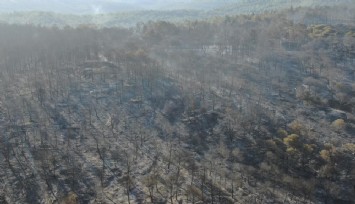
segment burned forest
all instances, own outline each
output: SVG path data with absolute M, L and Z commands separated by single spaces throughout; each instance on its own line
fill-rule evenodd
M 23 25 L 0 23 L 0 203 L 53 203 L 64 204 L 87 203 L 147 203 L 190 204 L 303 203 L 353 204 L 355 199 L 355 19 L 328 18 L 327 14 L 334 12 L 332 7 L 294 8 L 279 11 L 173 22 L 165 21 L 149 21 L 130 27 L 99 27 L 89 24 L 70 27 Z

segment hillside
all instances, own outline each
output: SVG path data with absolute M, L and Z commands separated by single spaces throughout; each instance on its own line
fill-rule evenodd
M 93 26 L 65 27 L 61 28 L 26 25 L 0 24 L 0 203 L 48 203 L 71 204 L 87 203 L 222 204 L 268 203 L 353 204 L 355 193 L 355 22 L 334 18 L 335 14 L 349 16 L 355 13 L 351 8 L 337 7 L 297 8 L 268 13 L 219 17 L 206 20 L 178 22 L 159 21 L 142 23 L 130 28 L 115 27 L 99 28 Z
M 250 1 L 241 0 L 237 1 L 231 0 L 218 1 L 214 0 L 190 1 L 185 0 L 181 1 L 132 1 L 128 3 L 107 1 L 100 1 L 90 0 L 87 4 L 78 0 L 67 3 L 64 1 L 42 3 L 42 1 L 31 0 L 25 3 L 20 0 L 16 4 L 11 1 L 4 1 L 0 2 L 0 12 L 0 22 L 15 24 L 31 24 L 47 26 L 76 26 L 84 24 L 95 25 L 101 27 L 126 26 L 133 26 L 140 22 L 157 21 L 161 20 L 179 22 L 187 20 L 209 19 L 226 15 L 251 14 L 255 14 L 274 11 L 291 8 L 306 7 L 310 8 L 328 6 L 336 6 L 340 8 L 334 10 L 351 10 L 354 6 L 352 0 L 328 1 L 315 0 L 311 1 L 306 0 L 288 1 L 281 0 L 265 1 L 260 0 Z M 333 12 L 334 17 L 350 19 L 354 17 L 353 13 Z

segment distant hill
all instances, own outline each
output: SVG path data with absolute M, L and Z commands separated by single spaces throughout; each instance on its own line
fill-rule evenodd
M 167 1 L 163 0 L 133 0 L 129 1 L 119 0 L 54 0 L 50 1 L 34 0 L 10 0 L 0 2 L 0 22 L 4 22 L 14 24 L 33 24 L 47 26 L 66 26 L 64 25 L 76 26 L 82 24 L 93 24 L 101 26 L 129 26 L 134 25 L 138 22 L 143 22 L 161 20 L 175 21 L 201 19 L 217 16 L 258 13 L 294 7 L 308 7 L 344 5 L 348 7 L 354 7 L 354 0 L 252 0 L 171 0 Z
M 44 0 L 4 0 L 0 2 L 0 12 L 25 12 L 34 11 L 51 12 L 69 14 L 94 14 L 103 13 L 122 12 L 142 10 L 210 10 L 239 7 L 241 9 L 245 11 L 247 10 L 251 12 L 255 10 L 262 10 L 275 9 L 293 6 L 309 6 L 332 5 L 343 3 L 354 4 L 354 0 Z

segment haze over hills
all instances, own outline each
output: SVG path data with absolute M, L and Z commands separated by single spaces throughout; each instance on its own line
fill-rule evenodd
M 128 26 L 132 26 L 139 22 L 157 21 L 161 20 L 177 22 L 187 20 L 206 19 L 220 16 L 259 13 L 284 9 L 302 7 L 333 6 L 342 6 L 341 13 L 333 12 L 337 15 L 341 15 L 343 18 L 352 19 L 354 16 L 349 8 L 354 7 L 352 0 L 340 0 L 336 1 L 326 0 L 315 0 L 311 1 L 305 0 L 288 1 L 282 0 L 273 0 L 269 1 L 257 0 L 250 1 L 244 0 L 226 0 L 222 1 L 212 0 L 174 0 L 170 1 L 156 0 L 134 0 L 130 1 L 122 0 L 71 0 L 53 0 L 49 1 L 37 0 L 11 0 L 9 1 L 0 1 L 0 22 L 14 24 L 32 24 L 44 26 L 51 26 L 55 25 L 60 27 L 67 26 L 76 26 L 86 24 L 95 25 L 101 27 Z
M 312 6 L 331 5 L 343 3 L 352 3 L 352 0 L 339 0 L 335 1 L 331 0 L 315 0 L 311 1 L 307 0 L 296 0 L 292 1 L 288 0 L 272 0 L 268 1 L 262 0 L 215 0 L 171 0 L 167 1 L 163 0 L 130 0 L 132 1 L 124 0 L 51 0 L 47 1 L 41 0 L 8 0 L 4 1 L 0 1 L 0 12 L 23 12 L 34 11 L 51 12 L 69 14 L 97 14 L 106 13 L 125 12 L 141 10 L 180 10 L 184 9 L 191 10 L 210 10 L 230 8 L 238 8 L 238 7 L 244 11 L 265 10 L 295 6 Z
M 190 9 L 199 8 L 202 4 L 206 4 L 207 1 L 176 0 L 167 1 L 159 0 L 135 0 L 131 1 L 123 0 L 75 0 L 62 0 L 64 1 L 56 0 L 47 1 L 39 0 L 13 0 L 9 1 L 4 1 L 0 3 L 0 7 L 2 12 L 23 11 L 40 11 L 61 13 L 70 14 L 97 14 L 101 13 L 124 12 L 136 10 L 165 10 L 186 9 Z

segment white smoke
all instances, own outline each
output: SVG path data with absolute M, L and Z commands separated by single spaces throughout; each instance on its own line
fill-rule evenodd
M 91 5 L 92 13 L 97 14 L 102 14 L 104 12 L 102 8 L 102 6 L 98 5 Z

